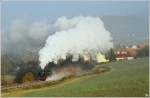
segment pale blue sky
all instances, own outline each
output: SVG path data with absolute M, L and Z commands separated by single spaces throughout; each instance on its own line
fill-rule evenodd
M 140 34 L 135 35 L 138 39 L 134 40 L 136 41 L 140 39 L 144 40 L 148 38 L 148 1 L 120 1 L 122 2 L 116 1 L 92 1 L 88 2 L 82 1 L 83 2 L 77 1 L 72 2 L 66 1 L 60 2 L 56 1 L 46 2 L 39 1 L 39 2 L 17 2 L 12 2 L 8 1 L 10 2 L 3 2 L 2 5 L 2 29 L 9 29 L 9 26 L 13 20 L 17 19 L 21 19 L 25 18 L 30 20 L 33 21 L 39 21 L 44 20 L 53 21 L 59 17 L 62 16 L 67 16 L 69 17 L 81 15 L 86 16 L 100 16 L 105 17 L 101 19 L 103 19 L 104 23 L 107 27 L 114 35 L 113 34 L 114 39 L 118 41 L 122 41 L 121 35 L 132 40 L 134 39 L 130 36 L 130 34 L 134 32 L 138 32 Z M 124 35 L 128 35 L 129 36 L 126 36 Z M 118 16 L 116 17 L 113 16 Z M 120 28 L 117 27 L 119 26 Z
M 2 5 L 2 14 L 4 17 L 4 21 L 7 20 L 7 22 L 11 21 L 14 19 L 18 18 L 27 17 L 31 19 L 52 19 L 52 20 L 60 16 L 67 16 L 88 15 L 93 16 L 97 15 L 101 16 L 103 15 L 122 16 L 139 16 L 144 17 L 148 16 L 148 4 L 145 0 L 145 2 L 140 1 L 138 2 L 129 1 L 123 2 L 105 1 L 83 2 L 85 1 L 67 2 L 69 1 L 57 2 L 52 1 L 50 2 L 41 2 L 43 1 L 35 2 L 12 2 L 8 1 L 10 2 L 4 2 Z

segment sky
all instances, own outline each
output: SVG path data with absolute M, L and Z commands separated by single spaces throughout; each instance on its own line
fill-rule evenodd
M 137 2 L 133 1 L 120 1 L 122 2 L 116 1 L 87 1 L 89 2 L 81 1 L 71 1 L 73 2 L 65 1 L 50 1 L 52 2 L 44 1 L 35 2 L 31 1 L 21 2 L 16 1 L 10 2 L 11 1 L 7 2 L 3 2 L 2 5 L 2 31 L 7 32 L 5 31 L 9 31 L 10 25 L 15 19 L 27 19 L 31 21 L 29 22 L 36 21 L 40 21 L 44 20 L 49 21 L 55 21 L 58 17 L 63 16 L 71 17 L 76 16 L 82 15 L 83 16 L 100 16 L 106 26 L 106 28 L 112 32 L 112 36 L 114 37 L 115 42 L 128 43 L 131 41 L 134 43 L 138 41 L 142 41 L 146 39 L 148 39 L 148 27 L 149 29 L 148 22 L 148 1 L 141 1 Z M 135 33 L 136 32 L 135 36 L 132 39 L 131 33 Z M 131 39 L 127 42 L 126 38 Z M 137 39 L 133 40 L 136 36 Z M 124 39 L 123 41 L 122 39 L 122 35 Z M 117 27 L 119 26 L 120 28 Z
M 10 21 L 16 18 L 29 17 L 29 18 L 40 19 L 44 18 L 47 19 L 47 18 L 51 19 L 55 19 L 57 17 L 65 15 L 63 16 L 85 15 L 104 15 L 123 16 L 137 16 L 146 17 L 148 14 L 148 2 L 144 1 L 146 2 L 138 1 L 140 2 L 130 1 L 131 2 L 127 1 L 122 2 L 116 1 L 96 1 L 92 2 L 92 1 L 87 2 L 83 1 L 69 2 L 70 1 L 56 2 L 41 2 L 43 1 L 35 2 L 14 2 L 14 1 L 12 2 L 8 1 L 10 2 L 6 2 L 2 3 L 2 15 L 4 15 L 6 20 L 7 18 L 9 22 Z

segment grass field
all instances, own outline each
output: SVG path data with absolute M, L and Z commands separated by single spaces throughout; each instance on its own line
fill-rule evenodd
M 53 86 L 45 87 L 39 89 L 19 90 L 12 92 L 6 93 L 2 93 L 2 96 L 35 96 L 33 97 L 40 96 L 65 96 L 63 97 L 72 96 L 85 96 L 83 97 L 92 96 L 147 96 L 149 91 L 149 63 L 148 58 L 140 58 L 142 59 L 138 59 L 127 61 L 119 61 L 112 63 L 107 64 L 104 66 L 108 66 L 110 67 L 110 71 L 100 74 L 86 76 L 75 78 L 70 80 Z

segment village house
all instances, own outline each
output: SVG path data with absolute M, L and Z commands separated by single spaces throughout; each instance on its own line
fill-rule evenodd
M 113 49 L 116 56 L 116 60 L 122 60 L 127 59 L 128 60 L 133 59 L 137 57 L 137 51 L 138 49 L 136 45 L 131 46 L 133 47 L 128 47 L 121 49 Z

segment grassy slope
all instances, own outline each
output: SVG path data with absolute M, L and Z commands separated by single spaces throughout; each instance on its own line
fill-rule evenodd
M 52 87 L 47 87 L 39 89 L 26 90 L 13 92 L 12 93 L 4 94 L 6 96 L 145 96 L 145 94 L 148 94 L 148 80 L 149 71 L 148 73 L 149 68 L 148 58 L 141 58 L 143 59 L 139 59 L 128 61 L 121 61 L 113 63 L 107 64 L 110 65 L 111 69 L 110 71 L 102 74 L 93 75 L 91 76 L 87 76 L 79 78 L 74 79 L 61 84 L 56 85 Z

